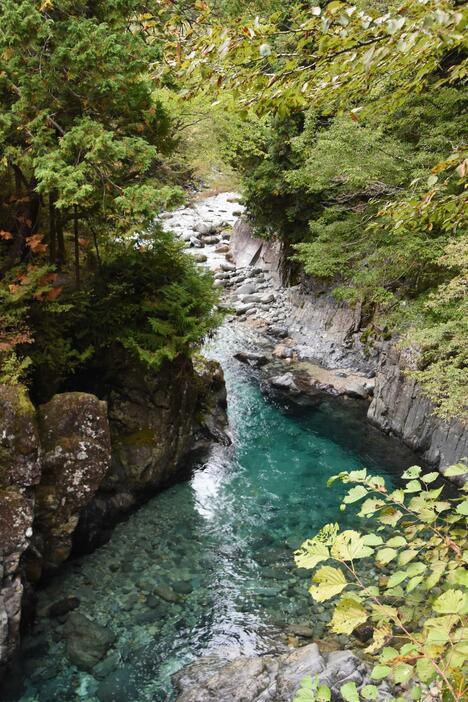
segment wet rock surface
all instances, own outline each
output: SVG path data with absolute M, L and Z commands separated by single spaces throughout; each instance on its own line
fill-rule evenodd
M 355 682 L 358 689 L 371 682 L 368 669 L 355 654 L 345 651 L 338 651 L 322 654 L 317 645 L 314 643 L 278 656 L 248 657 L 241 657 L 227 663 L 217 658 L 202 659 L 189 666 L 176 675 L 174 680 L 179 693 L 177 702 L 266 702 L 291 702 L 304 677 L 317 675 L 321 684 L 329 685 L 334 702 L 341 702 L 340 688 L 347 682 Z M 390 699 L 390 691 L 381 686 L 378 700 Z

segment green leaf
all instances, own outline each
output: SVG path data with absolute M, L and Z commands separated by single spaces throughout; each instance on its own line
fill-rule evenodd
M 319 702 L 330 702 L 331 698 L 331 692 L 330 688 L 326 685 L 321 685 L 318 690 L 317 692 L 316 701 Z
M 386 544 L 388 547 L 397 548 L 402 546 L 406 546 L 407 542 L 405 538 L 401 536 L 395 536 L 387 541 Z
M 359 702 L 359 696 L 355 682 L 348 682 L 340 688 L 340 693 L 343 698 L 347 702 Z
M 412 493 L 419 492 L 421 489 L 421 483 L 417 480 L 412 480 L 410 481 L 409 481 L 404 491 L 406 493 Z
M 407 682 L 412 676 L 414 671 L 413 666 L 405 663 L 400 663 L 395 667 L 393 671 L 393 675 L 394 679 L 397 684 L 403 684 Z
M 390 666 L 384 665 L 376 665 L 373 669 L 371 674 L 371 678 L 375 680 L 381 680 L 385 678 L 390 674 L 391 670 Z
M 390 646 L 387 646 L 383 648 L 382 653 L 381 653 L 379 658 L 381 663 L 385 664 L 393 660 L 399 656 L 399 655 L 398 651 L 394 648 Z
M 376 686 L 372 685 L 364 685 L 360 692 L 362 697 L 366 700 L 377 700 L 378 698 L 378 689 Z
M 347 586 L 347 582 L 343 573 L 340 569 L 329 566 L 322 566 L 313 577 L 313 582 L 318 583 L 318 586 L 310 586 L 309 591 L 313 598 L 318 602 L 322 602 L 332 598 L 338 594 Z
M 437 478 L 441 477 L 439 472 L 431 472 L 424 475 L 420 478 L 424 483 L 428 484 L 434 482 Z
M 451 582 L 461 585 L 468 588 L 468 570 L 462 568 L 458 568 L 453 572 L 451 574 Z
M 404 566 L 417 556 L 419 552 L 417 550 L 413 549 L 407 549 L 399 554 L 398 562 L 399 564 Z
M 413 466 L 409 468 L 402 474 L 402 478 L 406 480 L 411 480 L 416 478 L 421 474 L 422 470 L 422 468 L 418 466 Z
M 464 516 L 468 516 L 468 499 L 465 499 L 464 501 L 458 504 L 456 508 L 456 512 Z
M 409 576 L 408 575 L 406 571 L 397 571 L 391 575 L 388 580 L 387 585 L 388 588 L 392 588 L 398 585 Z
M 406 572 L 409 577 L 413 577 L 417 575 L 419 575 L 426 571 L 427 567 L 426 565 L 420 562 L 415 562 L 410 564 L 406 570 Z
M 328 559 L 330 555 L 328 547 L 324 544 L 313 539 L 304 542 L 298 550 L 294 552 L 295 563 L 299 568 L 312 569 L 316 567 L 321 562 Z
M 365 480 L 367 476 L 367 469 L 363 469 L 352 471 L 350 471 L 348 475 L 348 480 L 352 482 L 353 481 L 358 481 Z
M 373 554 L 373 549 L 365 545 L 361 534 L 352 530 L 347 530 L 338 535 L 334 545 L 332 546 L 331 553 L 333 557 L 339 560 L 348 561 L 367 557 Z
M 450 466 L 443 471 L 444 477 L 456 477 L 465 475 L 468 471 L 468 467 L 461 463 Z
M 422 658 L 417 661 L 416 666 L 416 672 L 419 679 L 424 683 L 428 683 L 436 677 L 436 671 L 428 658 Z
M 404 501 L 405 495 L 403 489 L 399 489 L 394 491 L 389 495 L 389 498 L 398 503 L 403 503 Z
M 408 593 L 412 592 L 424 579 L 424 575 L 419 575 L 411 578 L 408 583 L 406 587 L 407 594 Z
M 384 565 L 388 563 L 396 557 L 398 553 L 395 549 L 391 548 L 385 548 L 377 551 L 376 558 L 377 562 Z
M 449 589 L 436 599 L 432 606 L 433 610 L 441 614 L 460 614 L 465 612 L 467 597 L 465 593 L 460 590 Z
M 338 603 L 335 608 L 331 624 L 332 629 L 335 633 L 342 634 L 351 634 L 357 626 L 367 621 L 368 614 L 362 604 L 348 596 L 344 596 Z
M 345 497 L 343 501 L 346 504 L 350 504 L 355 502 L 365 497 L 368 493 L 367 489 L 361 485 L 357 485 L 350 490 Z
M 369 498 L 364 501 L 358 514 L 358 516 L 362 517 L 366 517 L 375 514 L 376 511 L 385 506 L 385 502 L 383 500 L 375 498 Z
M 426 589 L 430 590 L 437 584 L 446 570 L 447 564 L 441 561 L 439 561 L 432 565 L 431 570 L 431 574 L 427 578 L 425 584 Z
M 367 546 L 378 546 L 383 544 L 384 543 L 383 538 L 375 534 L 369 533 L 371 534 L 365 534 L 362 538 L 363 543 Z

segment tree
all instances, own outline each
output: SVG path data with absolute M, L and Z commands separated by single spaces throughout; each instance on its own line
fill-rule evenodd
M 123 242 L 128 241 L 128 253 L 135 247 L 135 235 L 145 230 L 159 211 L 181 201 L 184 192 L 173 182 L 166 161 L 176 142 L 169 115 L 155 93 L 150 67 L 162 61 L 163 30 L 158 41 L 157 26 L 163 29 L 172 13 L 157 3 L 148 15 L 147 3 L 137 0 L 5 0 L 0 7 L 0 319 L 0 353 L 11 378 L 19 375 L 28 344 L 36 343 L 47 325 L 59 332 L 78 315 L 89 288 L 96 285 L 107 260 L 122 254 Z M 62 344 L 56 339 L 61 368 L 76 355 L 68 340 Z M 62 320 L 62 325 L 52 324 L 53 318 Z

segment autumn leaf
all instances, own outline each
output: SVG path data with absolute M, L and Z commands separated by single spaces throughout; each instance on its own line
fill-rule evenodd
M 48 246 L 43 243 L 43 234 L 36 234 L 26 238 L 26 242 L 28 246 L 33 253 L 43 253 L 48 250 Z
M 0 239 L 7 240 L 9 240 L 13 239 L 13 235 L 11 232 L 4 230 L 0 230 Z

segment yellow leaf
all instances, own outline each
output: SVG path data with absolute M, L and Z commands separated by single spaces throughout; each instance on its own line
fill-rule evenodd
M 321 602 L 329 599 L 340 593 L 347 585 L 347 582 L 345 577 L 341 570 L 330 566 L 324 566 L 313 576 L 313 582 L 319 583 L 310 587 L 309 592 L 316 601 Z

